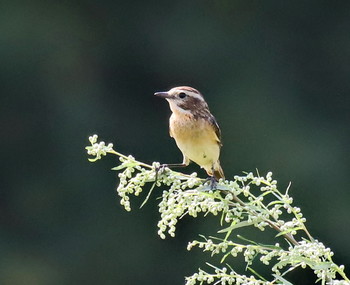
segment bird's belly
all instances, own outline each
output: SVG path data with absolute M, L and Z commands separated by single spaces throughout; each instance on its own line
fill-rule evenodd
M 206 169 L 211 169 L 212 165 L 219 159 L 220 147 L 217 141 L 215 133 L 211 126 L 204 121 L 196 121 L 194 124 L 188 121 L 185 123 L 173 122 L 171 130 L 172 135 L 175 140 L 177 145 L 183 154 L 190 159 L 202 167 Z
M 201 141 L 195 140 L 189 141 L 177 140 L 176 142 L 179 148 L 185 156 L 199 165 L 204 168 L 211 168 L 214 162 L 218 160 L 220 151 L 219 146 L 216 142 Z

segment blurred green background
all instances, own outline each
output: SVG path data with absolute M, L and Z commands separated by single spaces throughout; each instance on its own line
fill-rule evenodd
M 88 144 L 88 136 L 96 133 L 107 142 L 113 142 L 116 149 L 146 162 L 179 162 L 183 158 L 168 134 L 168 119 L 170 111 L 166 102 L 154 97 L 152 93 L 180 85 L 194 86 L 203 93 L 222 129 L 224 145 L 221 160 L 227 178 L 258 168 L 261 174 L 272 171 L 282 190 L 292 181 L 291 194 L 306 216 L 311 233 L 335 251 L 335 262 L 350 267 L 349 220 L 350 122 L 350 1 L 344 1 L 30 1 L 2 0 L 0 12 L 1 161 L 0 216 L 0 284 L 36 284 L 184 284 L 184 275 L 190 275 L 204 265 L 207 255 L 196 250 L 186 252 L 187 242 L 201 233 L 215 234 L 217 223 L 210 219 L 208 227 L 205 220 L 186 218 L 179 225 L 176 238 L 160 239 L 157 235 L 157 190 L 147 205 L 139 210 L 143 197 L 133 200 L 134 211 L 127 213 L 121 207 L 115 193 L 117 183 L 116 174 L 109 169 L 117 164 L 113 156 L 92 164 L 88 162 L 84 147 Z M 298 270 L 290 276 L 296 284 L 314 284 L 313 276 Z M 204 171 L 193 165 L 185 171 L 197 171 L 205 178 Z M 259 240 L 259 233 L 252 234 L 248 238 Z

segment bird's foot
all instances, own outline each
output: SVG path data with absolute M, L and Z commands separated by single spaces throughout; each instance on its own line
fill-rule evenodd
M 160 175 L 164 172 L 166 167 L 168 167 L 168 164 L 162 164 L 157 167 L 155 167 L 155 182 L 157 182 Z
M 217 188 L 217 182 L 218 182 L 214 176 L 209 176 L 206 180 L 205 182 L 209 182 L 208 181 L 210 182 L 209 186 L 210 184 L 210 190 L 218 189 Z
M 168 164 L 162 164 L 158 167 L 156 167 L 155 172 L 156 170 L 156 175 L 155 179 L 157 182 L 158 175 L 163 173 L 165 170 L 165 168 L 167 168 L 171 169 L 172 168 L 185 167 L 189 164 L 185 162 L 184 163 Z

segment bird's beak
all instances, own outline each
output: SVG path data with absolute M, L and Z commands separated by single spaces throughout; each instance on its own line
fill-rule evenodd
M 166 99 L 167 98 L 171 98 L 171 95 L 167 92 L 156 92 L 154 95 L 158 97 L 165 98 Z

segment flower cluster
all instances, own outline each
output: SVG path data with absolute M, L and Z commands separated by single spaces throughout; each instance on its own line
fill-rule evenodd
M 225 254 L 221 261 L 223 261 L 230 255 L 235 258 L 239 253 L 243 253 L 244 258 L 247 265 L 251 265 L 255 257 L 259 254 L 262 255 L 260 259 L 264 264 L 268 265 L 270 260 L 275 256 L 277 256 L 282 249 L 278 243 L 273 246 L 264 246 L 256 244 L 242 244 L 228 240 L 220 240 L 220 242 L 216 243 L 211 239 L 207 239 L 203 237 L 206 240 L 202 242 L 196 240 L 189 243 L 186 249 L 191 250 L 195 246 L 197 246 L 205 251 L 210 251 L 212 256 L 216 254 Z
M 216 215 L 220 212 L 224 211 L 228 211 L 229 205 L 224 200 L 220 200 L 216 194 L 210 190 L 206 192 L 197 189 L 191 190 L 183 190 L 176 187 L 167 191 L 163 191 L 162 199 L 159 205 L 159 211 L 161 214 L 161 219 L 158 223 L 159 230 L 158 233 L 161 238 L 165 238 L 164 232 L 168 229 L 168 234 L 175 237 L 175 227 L 178 221 L 178 219 L 187 214 L 193 217 L 197 217 L 199 213 L 211 214 Z
M 159 205 L 160 219 L 158 223 L 158 234 L 163 240 L 167 234 L 174 238 L 177 224 L 182 217 L 186 215 L 194 217 L 210 214 L 215 216 L 220 215 L 220 222 L 222 229 L 218 231 L 219 237 L 203 237 L 203 241 L 191 241 L 186 248 L 190 250 L 195 246 L 214 255 L 222 255 L 221 262 L 225 261 L 228 256 L 235 257 L 242 255 L 248 267 L 253 266 L 257 260 L 270 267 L 274 280 L 270 282 L 264 279 L 237 273 L 230 266 L 219 268 L 207 263 L 215 272 L 209 273 L 201 269 L 196 273 L 186 278 L 186 285 L 203 284 L 246 284 L 250 285 L 289 284 L 284 278 L 284 274 L 298 267 L 304 268 L 308 267 L 312 269 L 322 284 L 337 285 L 350 285 L 349 279 L 344 272 L 344 266 L 338 266 L 332 260 L 333 252 L 321 243 L 311 237 L 305 225 L 306 220 L 298 207 L 292 205 L 293 200 L 288 193 L 288 189 L 283 193 L 278 190 L 277 181 L 272 178 L 272 173 L 268 172 L 265 177 L 258 174 L 249 173 L 239 176 L 235 176 L 233 181 L 221 180 L 213 186 L 204 180 L 197 177 L 196 173 L 188 175 L 168 169 L 155 162 L 151 165 L 138 161 L 132 155 L 126 156 L 115 151 L 112 144 L 107 145 L 103 142 L 97 142 L 98 137 L 95 135 L 88 138 L 92 146 L 86 147 L 88 154 L 96 157 L 89 161 L 95 161 L 110 153 L 118 156 L 121 164 L 112 170 L 118 171 L 119 183 L 117 190 L 121 204 L 127 211 L 131 210 L 130 196 L 138 196 L 146 187 L 146 183 L 150 185 L 148 194 L 141 206 L 147 202 L 154 187 L 162 187 L 163 191 Z M 243 242 L 238 244 L 236 236 L 232 237 L 236 230 L 243 227 L 254 227 L 263 232 L 267 228 L 277 231 L 276 238 L 282 239 L 283 244 L 266 245 L 240 237 Z M 336 280 L 336 275 L 340 275 L 344 280 Z
M 288 250 L 280 251 L 278 258 L 278 262 L 272 268 L 273 271 L 280 274 L 280 270 L 288 265 L 294 267 L 300 267 L 304 268 L 309 267 L 314 270 L 315 273 L 320 280 L 327 280 L 334 279 L 336 274 L 336 269 L 337 269 L 331 261 L 332 259 L 333 253 L 330 249 L 325 247 L 322 243 L 316 240 L 313 241 L 301 240 L 298 245 L 289 247 Z
M 343 272 L 344 268 L 343 266 L 336 266 L 332 261 L 333 252 L 322 244 L 316 240 L 312 241 L 308 241 L 304 240 L 299 242 L 298 245 L 292 246 L 285 250 L 277 243 L 273 245 L 247 244 L 242 244 L 234 242 L 230 240 L 220 240 L 220 242 L 216 243 L 211 239 L 207 239 L 203 237 L 206 241 L 193 241 L 189 243 L 187 249 L 190 250 L 196 245 L 204 251 L 209 251 L 212 255 L 219 254 L 223 254 L 222 262 L 229 256 L 236 257 L 239 253 L 243 254 L 247 266 L 251 266 L 256 257 L 260 256 L 259 260 L 265 265 L 269 265 L 273 259 L 272 271 L 278 276 L 282 276 L 284 273 L 279 272 L 283 269 L 287 272 L 292 269 L 299 267 L 305 268 L 308 267 L 314 270 L 316 276 L 321 280 L 325 281 L 330 280 L 334 280 L 337 272 Z M 203 270 L 201 274 L 205 274 Z
M 343 280 L 330 280 L 332 281 L 325 283 L 328 285 L 350 285 L 350 282 Z
M 113 144 L 111 143 L 110 142 L 107 146 L 104 141 L 97 143 L 98 136 L 96 134 L 94 135 L 89 137 L 89 140 L 91 144 L 91 146 L 88 146 L 84 149 L 86 149 L 88 154 L 96 157 L 93 159 L 89 159 L 90 162 L 93 162 L 100 159 L 108 153 L 112 152 L 113 150 Z
M 247 276 L 243 274 L 239 274 L 235 272 L 231 267 L 229 271 L 227 267 L 218 268 L 209 264 L 208 265 L 214 268 L 214 273 L 208 273 L 200 268 L 198 273 L 194 273 L 192 276 L 186 277 L 186 281 L 185 285 L 205 284 L 209 284 L 234 285 L 271 285 L 271 282 L 256 279 L 254 276 Z
M 135 160 L 133 156 L 129 155 L 127 158 L 123 157 L 120 157 L 120 161 L 123 163 L 119 166 L 112 169 L 115 170 L 119 170 L 124 169 L 122 173 L 121 171 L 118 175 L 120 181 L 117 188 L 117 192 L 121 199 L 120 202 L 124 207 L 126 211 L 131 211 L 131 208 L 129 195 L 133 195 L 138 196 L 142 191 L 142 187 L 146 184 L 144 183 L 150 182 L 155 180 L 155 174 L 153 170 L 147 170 L 139 165 Z

